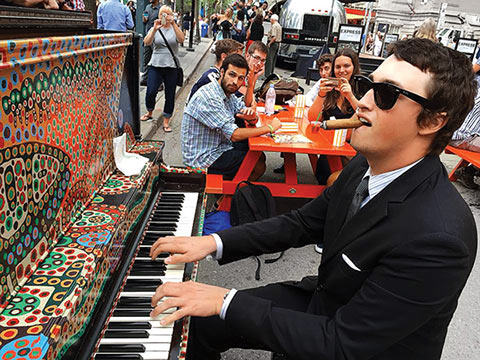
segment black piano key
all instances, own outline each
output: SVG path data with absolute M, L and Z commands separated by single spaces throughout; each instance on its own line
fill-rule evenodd
M 109 330 L 107 329 L 104 336 L 106 338 L 149 338 L 149 334 L 148 331 L 144 330 Z M 141 315 L 144 316 L 149 316 L 149 311 L 147 311 L 141 310 L 142 314 L 147 313 L 147 315 Z M 134 312 L 139 310 L 124 310 L 124 312 Z M 114 314 L 118 311 L 122 312 L 122 310 L 116 310 L 115 309 Z M 118 316 L 131 316 L 129 315 L 115 315 Z M 134 316 L 138 316 L 136 315 L 131 315 Z
M 124 288 L 125 293 L 126 292 L 131 292 L 152 291 L 156 291 L 157 288 L 161 285 L 162 285 L 162 281 L 149 280 L 149 282 L 140 282 L 141 280 L 132 279 L 132 280 L 127 281 L 127 283 Z M 136 280 L 137 282 L 132 282 Z
M 143 286 L 148 286 L 153 284 L 154 285 L 159 286 L 163 283 L 161 279 L 128 279 L 126 285 L 126 286 L 130 285 Z
M 171 224 L 149 224 L 148 229 L 147 231 L 151 233 L 160 231 L 161 232 L 165 232 L 170 231 L 170 232 L 178 230 L 177 229 L 177 225 L 173 223 Z
M 141 247 L 139 251 L 137 257 L 150 257 L 150 248 L 146 248 Z M 157 259 L 163 259 L 164 259 L 170 255 L 169 253 L 163 252 L 157 255 Z M 157 261 L 159 260 L 155 260 Z
M 164 270 L 166 269 L 166 265 L 163 261 L 143 260 L 135 260 L 134 264 L 133 265 L 133 269 L 138 268 L 153 268 L 157 269 Z
M 121 297 L 117 305 L 117 308 L 146 308 L 151 307 L 151 297 Z
M 137 257 L 146 257 L 150 258 L 150 247 L 141 247 L 138 252 Z M 169 253 L 163 252 L 157 255 L 157 259 L 163 259 L 164 259 L 170 255 Z M 144 243 L 143 245 L 145 245 Z M 155 260 L 157 261 L 159 260 Z
M 182 206 L 180 205 L 176 205 L 166 204 L 164 205 L 158 205 L 155 210 L 155 212 L 160 211 L 160 212 L 167 211 L 176 211 L 180 212 L 182 210 Z
M 171 210 L 166 209 L 162 210 L 157 210 L 159 211 L 153 210 L 150 215 L 163 215 L 176 216 L 180 216 L 180 211 L 176 210 Z
M 155 214 L 150 217 L 151 222 L 152 221 L 165 221 L 176 222 L 180 219 L 180 215 L 168 214 Z
M 142 344 L 101 344 L 98 350 L 99 353 L 144 353 L 146 350 L 145 346 Z
M 147 330 L 152 328 L 152 327 L 151 323 L 147 322 L 138 322 L 134 321 L 130 322 L 116 322 L 114 321 L 109 323 L 107 328 L 112 330 L 133 329 L 143 329 Z M 137 352 L 141 352 L 139 351 L 134 351 Z
M 101 353 L 103 354 L 96 354 L 95 356 L 95 360 L 143 360 L 143 357 L 139 354 L 105 354 Z
M 118 309 L 118 308 L 114 310 L 113 315 L 113 316 L 118 317 L 149 317 L 150 315 L 151 310 L 149 309 L 143 310 L 145 309 Z M 119 336 L 110 336 L 113 337 L 121 337 Z M 136 331 L 137 330 L 132 330 L 132 331 Z M 148 336 L 148 331 L 147 334 Z
M 163 270 L 154 269 L 140 268 L 136 268 L 138 269 L 133 269 L 131 270 L 130 275 L 135 276 L 165 276 L 165 271 Z
M 162 198 L 180 198 L 184 199 L 185 198 L 185 194 L 179 193 L 163 193 L 159 196 Z
M 181 203 L 185 200 L 183 198 L 167 197 L 162 197 L 159 202 L 159 204 L 171 204 L 169 203 L 176 204 L 183 204 Z
M 163 235 L 157 237 L 153 239 L 154 238 L 144 238 L 143 242 L 142 240 L 142 245 L 151 246 L 161 237 L 170 236 L 174 236 L 173 233 L 165 233 L 167 234 Z
M 143 285 L 141 286 L 137 285 L 133 285 L 125 286 L 124 289 L 125 292 L 135 292 L 150 291 L 155 292 L 159 285 L 154 284 L 150 284 L 148 285 Z

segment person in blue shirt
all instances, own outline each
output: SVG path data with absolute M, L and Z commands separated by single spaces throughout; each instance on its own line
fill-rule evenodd
M 220 69 L 225 58 L 232 54 L 241 54 L 243 50 L 243 45 L 239 42 L 235 40 L 231 39 L 225 39 L 221 40 L 218 40 L 215 45 L 215 52 L 216 60 L 215 64 L 206 71 L 202 75 L 193 86 L 189 95 L 188 100 L 190 100 L 195 93 L 203 86 L 211 82 L 216 81 L 220 78 Z
M 117 0 L 108 0 L 102 3 L 98 8 L 97 13 L 97 28 L 102 30 L 127 31 L 127 29 L 133 29 L 134 24 L 131 12 L 129 8 L 125 5 L 121 3 Z

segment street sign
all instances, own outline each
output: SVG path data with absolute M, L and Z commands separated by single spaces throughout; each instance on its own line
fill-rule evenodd
M 338 39 L 336 46 L 336 51 L 340 49 L 348 47 L 355 51 L 355 52 L 360 53 L 362 41 L 363 31 L 363 26 L 359 25 L 344 24 L 340 24 Z
M 391 44 L 397 41 L 398 41 L 399 35 L 397 34 L 386 34 L 384 40 L 382 52 L 382 57 L 386 58 L 388 54 L 389 46 Z
M 478 40 L 472 39 L 463 38 L 459 38 L 458 42 L 456 43 L 455 50 L 456 50 L 468 56 L 472 61 L 477 47 Z

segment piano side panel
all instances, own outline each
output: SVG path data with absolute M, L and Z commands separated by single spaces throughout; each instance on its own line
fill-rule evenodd
M 111 140 L 117 133 L 115 122 L 118 111 L 120 87 L 126 48 L 131 42 L 131 34 L 102 34 L 98 35 L 59 37 L 0 41 L 0 302 L 0 310 L 5 307 L 8 301 L 29 278 L 39 262 L 47 256 L 47 249 L 56 243 L 61 232 L 71 227 L 77 213 L 84 208 L 94 193 L 111 173 L 114 167 Z
M 47 257 L 0 316 L 0 359 L 11 351 L 19 355 L 36 351 L 40 354 L 39 358 L 52 359 L 61 358 L 72 344 L 83 334 L 90 321 L 97 303 L 101 300 L 109 279 L 114 271 L 125 248 L 125 240 L 144 210 L 155 188 L 160 171 L 158 163 L 163 142 L 142 144 L 136 150 L 152 160 L 138 177 L 125 177 L 119 174 L 112 175 L 95 196 L 85 212 L 62 236 L 57 244 L 52 248 Z

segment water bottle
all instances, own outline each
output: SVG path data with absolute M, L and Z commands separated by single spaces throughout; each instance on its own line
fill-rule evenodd
M 272 115 L 274 112 L 276 96 L 275 90 L 273 84 L 270 84 L 270 88 L 268 90 L 266 95 L 265 108 L 265 113 L 268 115 Z

